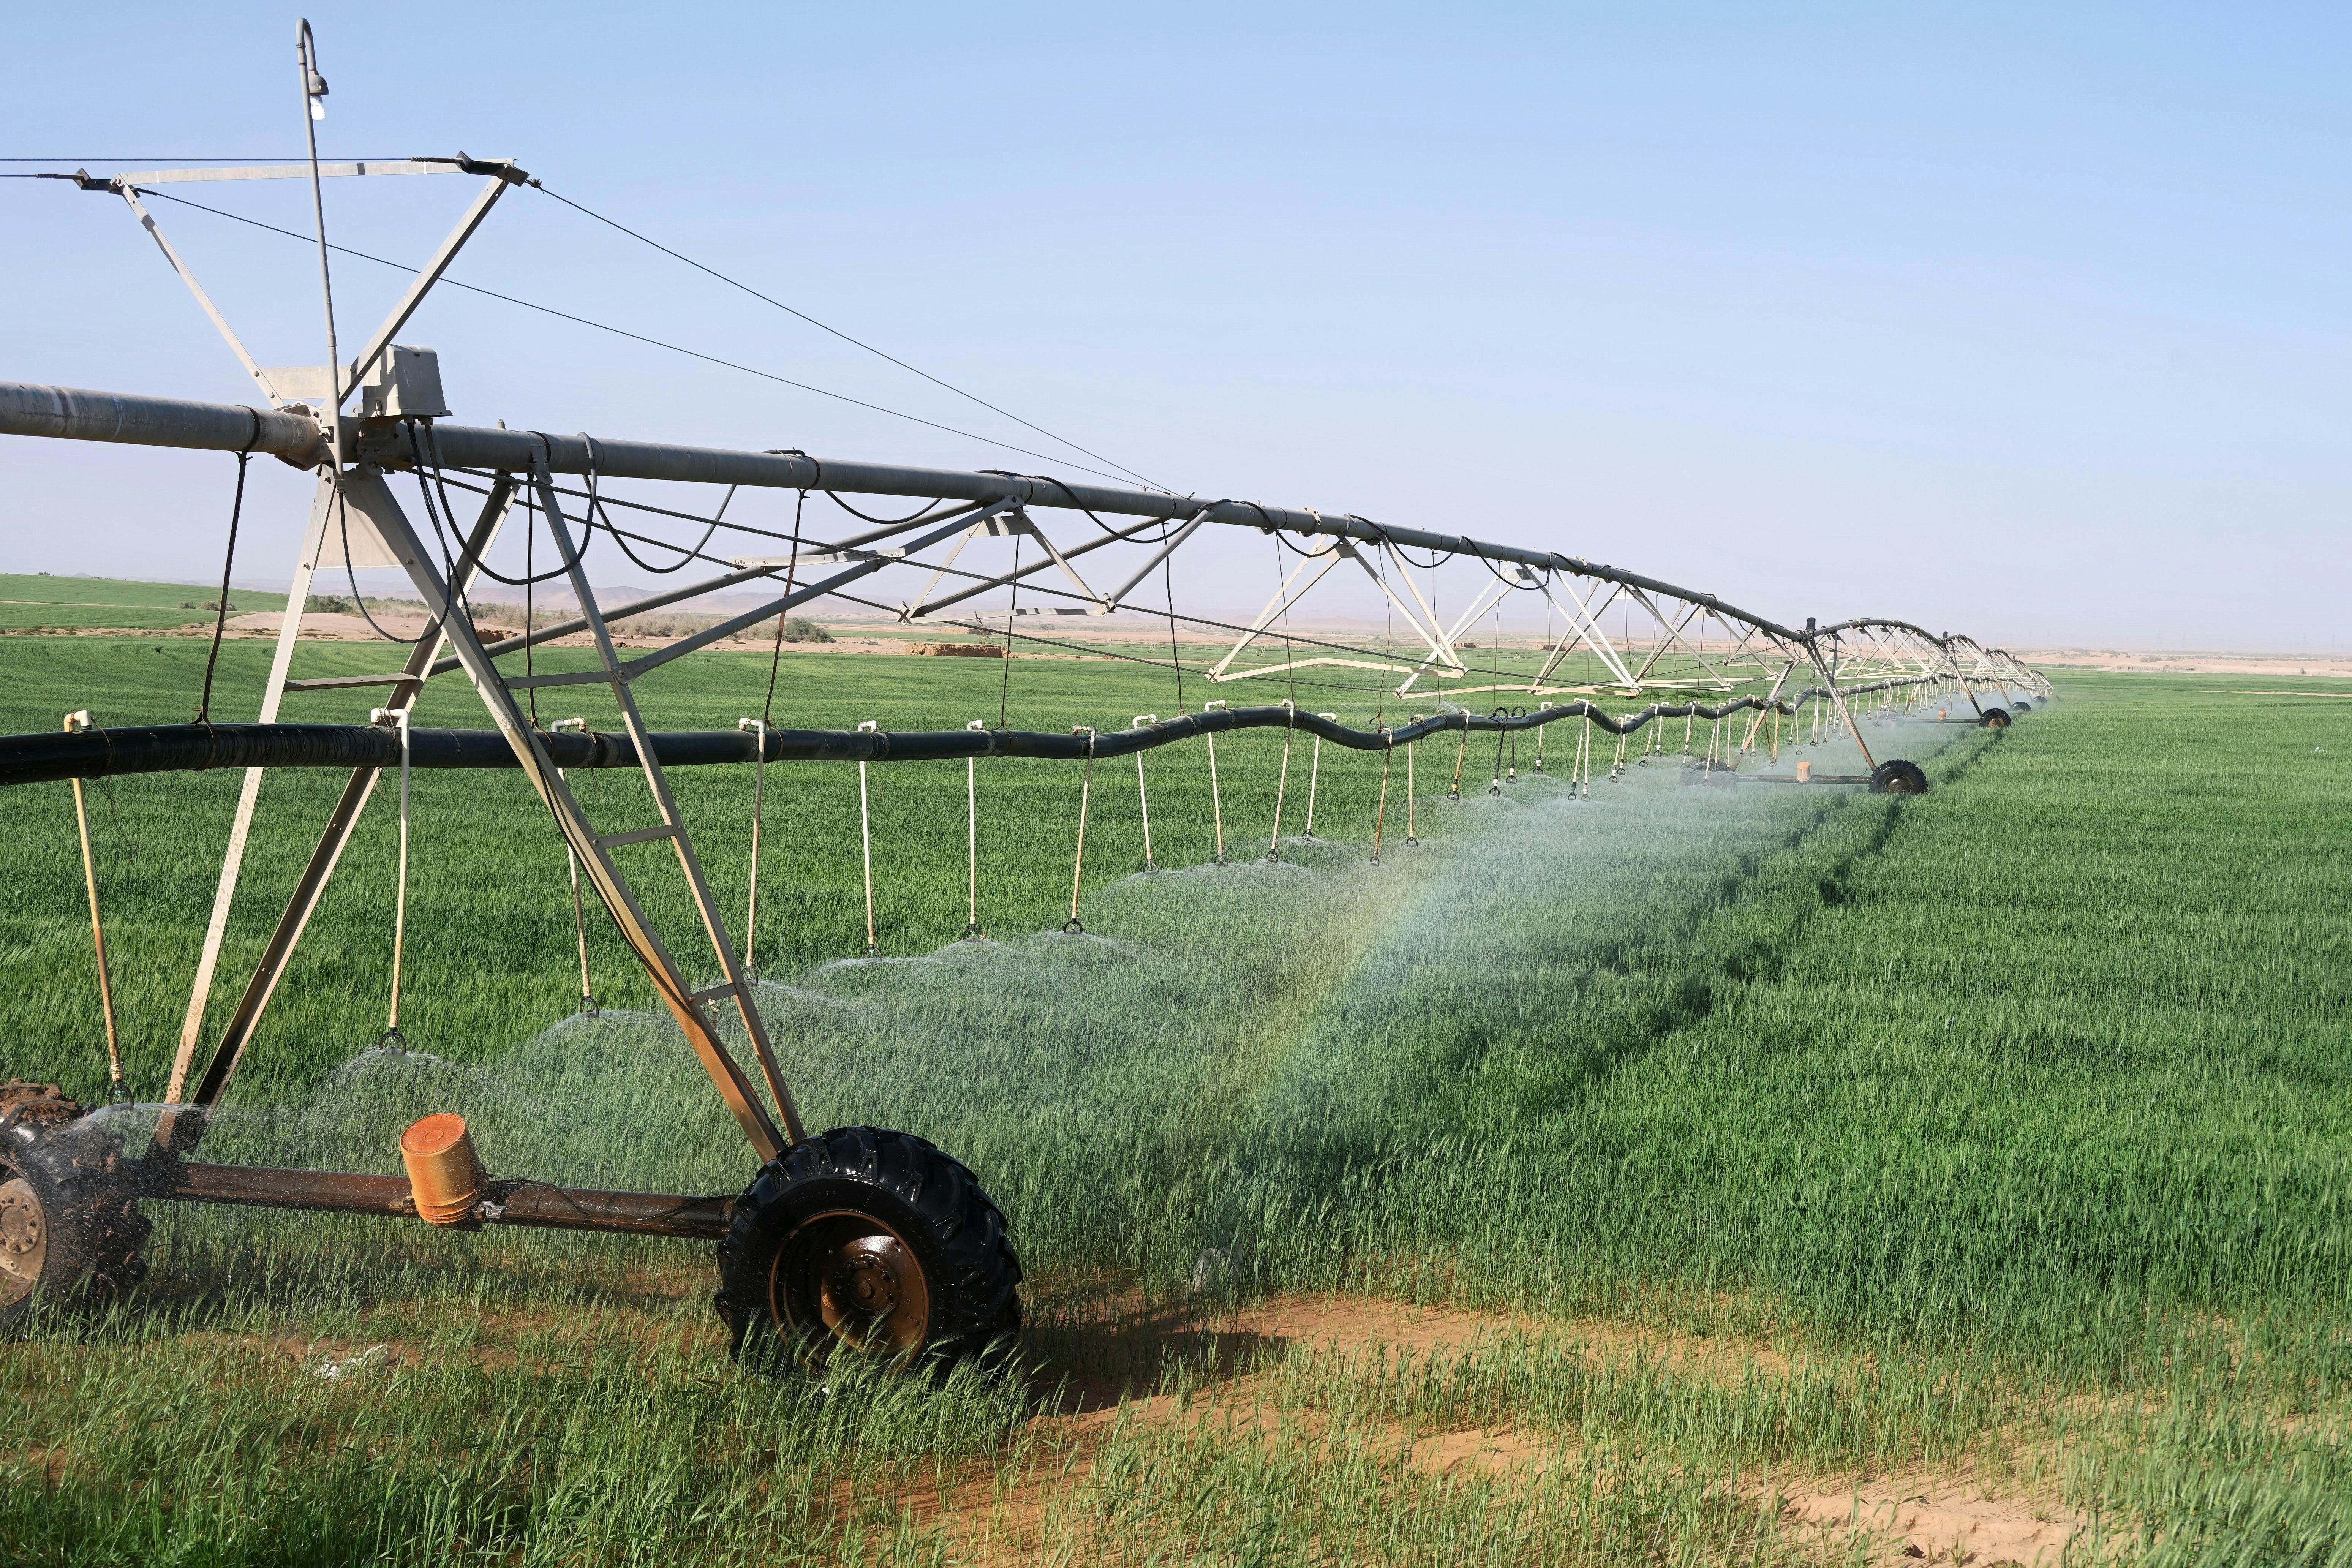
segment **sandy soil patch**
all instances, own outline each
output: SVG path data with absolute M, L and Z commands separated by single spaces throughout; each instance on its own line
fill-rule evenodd
M 1788 1495 L 1783 1517 L 1794 1525 L 1816 1527 L 1841 1538 L 1864 1540 L 1878 1549 L 1873 1555 L 1881 1561 L 1898 1562 L 1906 1558 L 1969 1564 L 2055 1565 L 2069 1542 L 2088 1521 L 2076 1512 L 2024 1500 L 1991 1497 L 1963 1482 L 1916 1476 L 1906 1480 L 1863 1481 L 1843 1490 L 1800 1490 Z

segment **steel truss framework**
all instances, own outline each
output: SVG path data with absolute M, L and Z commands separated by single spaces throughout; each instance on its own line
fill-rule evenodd
M 1707 594 L 1572 556 L 1318 511 L 989 471 L 942 470 L 452 425 L 432 416 L 343 405 L 386 366 L 395 338 L 521 169 L 464 157 L 315 167 L 319 177 L 470 172 L 488 180 L 355 359 L 320 370 L 259 367 L 140 200 L 142 187 L 185 180 L 312 175 L 311 165 L 76 177 L 80 188 L 119 195 L 188 288 L 272 407 L 236 406 L 0 382 L 0 433 L 276 456 L 319 477 L 259 714 L 269 728 L 288 690 L 389 688 L 384 721 L 401 724 L 426 681 L 462 671 L 762 1160 L 801 1139 L 803 1130 L 752 999 L 741 956 L 691 842 L 633 687 L 661 666 L 830 595 L 895 611 L 900 619 L 1021 637 L 1013 614 L 969 607 L 984 595 L 1013 590 L 1033 616 L 1143 615 L 1238 636 L 1205 674 L 1214 683 L 1360 671 L 1352 689 L 1439 710 L 1366 732 L 1298 708 L 1208 710 L 1115 734 L 1026 738 L 975 728 L 942 736 L 835 735 L 760 729 L 740 742 L 759 756 L 1018 755 L 1109 756 L 1226 729 L 1277 722 L 1349 745 L 1391 747 L 1444 729 L 1516 729 L 1576 718 L 1623 734 L 1657 717 L 1793 711 L 1801 701 L 1825 703 L 1871 761 L 1847 700 L 1872 692 L 1954 690 L 1980 713 L 2017 693 L 2046 697 L 2049 683 L 2008 652 L 1887 617 L 1787 626 Z M 247 769 L 166 1098 L 189 1109 L 167 1116 L 158 1141 L 192 1149 L 229 1080 L 373 790 L 382 758 L 359 759 L 255 973 L 198 1069 L 213 981 L 265 770 Z M 798 537 L 791 554 L 710 555 L 615 522 L 614 509 L 761 534 L 761 531 L 605 492 L 604 485 L 635 480 L 922 500 L 917 513 L 826 541 Z M 290 668 L 314 575 L 321 563 L 396 563 L 428 610 L 428 627 L 398 670 L 298 680 Z M 1213 526 L 1273 534 L 1299 557 L 1255 621 L 1238 626 L 1146 605 L 1138 595 Z M 474 632 L 467 597 L 520 498 L 578 605 L 577 616 L 487 644 Z M 687 887 L 721 980 L 698 990 L 649 917 L 618 850 L 663 845 Z M 723 567 L 703 580 L 605 607 L 583 561 L 598 532 Z M 606 828 L 590 822 L 562 774 L 581 742 L 621 740 L 647 787 L 648 820 Z M 1331 573 L 1351 564 L 1373 584 L 1391 628 L 1377 647 L 1338 634 L 1292 635 L 1287 617 Z M 782 589 L 752 607 L 625 658 L 614 642 L 614 622 L 753 583 Z M 534 724 L 520 694 L 540 688 L 601 688 L 614 703 L 616 736 L 558 736 Z M 1507 668 L 1468 634 L 1514 602 L 1548 619 L 1536 674 Z M 510 675 L 524 649 L 585 634 L 595 668 Z M 1450 616 L 1438 605 L 1434 563 L 1465 557 L 1485 563 L 1491 579 Z M 737 1020 L 759 1081 L 736 1059 L 712 1009 L 724 1004 Z M 887 574 L 921 585 L 895 602 L 865 596 L 865 581 Z M 1002 570 L 976 570 L 968 559 L 1010 539 L 1016 559 Z M 1452 700 L 1471 695 L 1523 699 L 1482 719 Z M 1652 699 L 1639 712 L 1612 720 L 1592 698 Z M 448 501 L 452 489 L 479 497 L 474 519 L 461 527 Z M 404 511 L 391 479 L 415 481 L 425 521 Z M 1078 563 L 1107 550 L 1124 574 Z M 1280 635 L 1283 655 L 1244 662 Z

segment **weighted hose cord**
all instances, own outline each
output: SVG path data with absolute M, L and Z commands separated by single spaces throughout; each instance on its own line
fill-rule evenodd
M 994 756 L 1078 761 L 1122 756 L 1221 731 L 1295 727 L 1355 751 L 1382 751 L 1449 731 L 1519 731 L 1574 719 L 1622 737 L 1674 716 L 1717 719 L 1749 709 L 1795 716 L 1806 703 L 1827 704 L 1828 690 L 1811 688 L 1790 699 L 1770 700 L 1745 695 L 1715 707 L 1700 703 L 1653 703 L 1618 719 L 1583 700 L 1518 714 L 1440 713 L 1386 729 L 1355 729 L 1286 705 L 1205 710 L 1095 736 L 998 729 L 931 731 L 768 730 L 759 736 L 738 731 L 657 732 L 649 737 L 664 767 L 786 761 L 947 760 Z M 139 725 L 110 729 L 106 734 L 51 732 L 0 737 L 0 787 L 68 779 L 226 768 L 398 766 L 400 737 L 374 725 Z M 412 768 L 500 769 L 520 765 L 499 731 L 417 728 L 409 733 Z M 563 731 L 539 735 L 554 765 L 564 769 L 639 766 L 634 744 L 625 732 Z M 1847 696 L 1917 682 L 1892 681 L 1846 689 Z

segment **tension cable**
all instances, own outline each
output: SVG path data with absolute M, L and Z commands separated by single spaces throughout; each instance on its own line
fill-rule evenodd
M 406 709 L 376 709 L 371 712 L 371 723 L 395 729 L 400 743 L 400 788 L 394 934 L 387 1028 L 377 1042 L 377 1048 L 404 1052 L 409 1048 L 399 1026 L 404 949 L 405 900 L 409 861 L 411 791 L 410 714 Z
M 581 987 L 580 1015 L 593 1019 L 600 1016 L 600 1007 L 593 993 L 585 933 L 584 907 L 580 885 L 578 855 L 567 833 L 565 838 L 570 890 L 575 916 L 575 933 Z M 554 731 L 573 731 L 586 734 L 588 727 L 584 717 L 575 716 L 556 721 L 550 728 Z M 568 783 L 566 772 L 559 767 L 556 771 L 559 781 Z
M 1070 916 L 1062 931 L 1066 935 L 1084 934 L 1084 929 L 1078 918 L 1078 910 L 1082 884 L 1085 846 L 1090 800 L 1091 769 L 1095 754 L 1095 728 L 1088 726 L 1073 726 L 1072 734 L 1086 734 L 1087 746 L 1077 830 Z
M 71 780 L 90 918 L 110 1070 L 110 1102 L 122 1104 L 132 1100 L 122 1072 L 116 1014 L 111 991 L 110 971 L 103 932 L 94 860 L 81 777 Z M 62 728 L 70 734 L 87 731 L 95 727 L 87 710 L 66 714 Z

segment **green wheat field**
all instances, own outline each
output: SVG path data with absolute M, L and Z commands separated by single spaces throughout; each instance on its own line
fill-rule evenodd
M 1146 755 L 1154 874 L 1147 874 L 1135 763 L 978 764 L 979 942 L 959 942 L 967 920 L 965 764 L 879 763 L 869 771 L 877 959 L 868 962 L 856 766 L 770 766 L 755 954 L 764 1012 L 809 1123 L 913 1131 L 969 1163 L 1010 1216 L 1027 1274 L 1021 1365 L 1008 1375 L 757 1374 L 728 1362 L 707 1246 L 152 1205 L 151 1280 L 104 1311 L 44 1310 L 0 1350 L 0 1560 L 23 1564 L 637 1563 L 1678 1563 L 1902 1562 L 1911 1499 L 1990 1498 L 2008 1529 L 1912 1546 L 1939 1560 L 2352 1564 L 2352 707 L 2316 679 L 2081 675 L 2010 730 L 1874 722 L 1864 739 L 1927 769 L 1929 795 L 1681 786 L 1674 754 L 1577 797 L 1570 729 L 1507 745 L 1443 737 L 1392 763 L 1374 866 L 1382 757 L 1324 747 L 1261 731 L 1220 741 L 1217 816 L 1198 743 Z M 403 1056 L 382 1053 L 394 905 L 394 794 L 381 788 L 213 1130 L 206 1158 L 392 1173 L 408 1119 L 460 1110 L 495 1173 L 652 1192 L 737 1192 L 754 1162 L 679 1037 L 592 909 L 593 1019 L 583 1017 L 563 847 L 515 772 L 416 775 Z M 175 1042 L 239 776 L 224 771 L 95 784 L 89 799 L 131 1085 L 155 1098 Z M 1123 728 L 1134 715 L 1283 696 L 1101 659 L 902 659 L 796 651 L 784 656 L 773 719 L 790 726 Z M 0 793 L 0 1070 L 102 1099 L 105 1061 L 68 785 Z M 0 642 L 0 733 L 189 718 L 205 642 L 81 636 Z M 271 774 L 211 1015 L 216 1029 L 311 845 L 341 775 Z M 656 729 L 726 728 L 762 710 L 768 658 L 722 652 L 673 665 L 640 693 Z M 753 795 L 749 765 L 672 773 L 719 896 L 740 924 Z M 696 977 L 713 973 L 664 847 L 620 852 Z M 607 832 L 652 820 L 640 780 L 615 771 L 573 780 Z M 215 716 L 249 717 L 269 646 L 225 646 Z M 383 668 L 382 649 L 306 645 L 298 674 Z M 366 696 L 297 694 L 288 721 L 362 721 Z M 418 722 L 482 727 L 469 688 L 431 688 Z M 1090 792 L 1080 934 L 1066 935 L 1080 791 Z M 1365 695 L 1301 691 L 1300 704 L 1371 721 Z M 1854 772 L 1850 740 L 1801 753 Z

